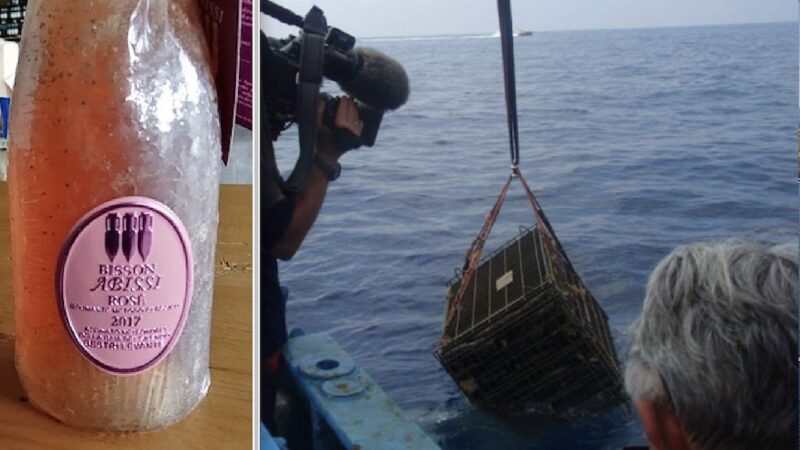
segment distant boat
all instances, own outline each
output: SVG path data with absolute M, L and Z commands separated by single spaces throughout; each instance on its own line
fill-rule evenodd
M 530 36 L 534 33 L 531 31 L 518 28 L 511 34 L 515 37 Z M 500 31 L 496 31 L 496 32 L 492 34 L 492 37 L 500 37 L 501 35 Z

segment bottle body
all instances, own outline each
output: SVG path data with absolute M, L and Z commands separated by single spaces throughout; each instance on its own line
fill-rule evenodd
M 43 0 L 29 2 L 12 110 L 9 150 L 9 181 L 16 332 L 16 363 L 21 382 L 31 403 L 62 422 L 80 427 L 109 430 L 136 430 L 158 428 L 183 418 L 202 400 L 209 386 L 208 357 L 215 246 L 217 232 L 220 134 L 216 97 L 208 65 L 208 58 L 195 0 L 103 0 L 91 2 Z M 188 290 L 192 300 L 170 350 L 152 368 L 126 374 L 110 373 L 82 352 L 65 318 L 59 291 L 60 263 L 68 240 L 85 215 L 105 202 L 132 197 L 151 200 L 169 209 L 185 229 L 193 282 Z M 143 259 L 150 255 L 151 214 L 132 219 L 123 213 L 118 218 L 105 217 L 106 253 L 123 267 L 113 236 L 119 234 L 128 260 L 136 251 L 137 243 L 124 234 L 141 226 L 137 249 Z

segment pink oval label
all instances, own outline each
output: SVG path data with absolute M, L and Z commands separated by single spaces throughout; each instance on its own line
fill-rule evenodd
M 179 218 L 165 205 L 145 197 L 123 197 L 102 204 L 82 217 L 67 238 L 58 261 L 56 288 L 61 315 L 69 335 L 83 355 L 100 368 L 115 375 L 133 375 L 146 371 L 166 357 L 180 337 L 190 307 L 193 279 L 193 263 L 190 243 L 185 229 Z

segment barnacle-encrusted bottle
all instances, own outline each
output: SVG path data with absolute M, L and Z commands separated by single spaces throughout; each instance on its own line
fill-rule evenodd
M 31 404 L 63 422 L 80 427 L 110 430 L 152 429 L 175 422 L 189 413 L 203 398 L 209 387 L 208 355 L 214 257 L 217 230 L 220 136 L 217 103 L 196 0 L 32 0 L 28 6 L 12 108 L 9 176 L 16 331 L 16 361 L 19 377 Z

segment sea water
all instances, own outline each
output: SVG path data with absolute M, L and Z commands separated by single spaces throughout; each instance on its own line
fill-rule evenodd
M 628 327 L 640 312 L 647 277 L 656 263 L 677 245 L 733 237 L 779 243 L 797 238 L 797 176 L 798 40 L 796 23 L 758 25 L 541 33 L 515 39 L 522 171 L 538 197 L 579 273 L 607 312 L 618 350 L 623 360 Z M 616 410 L 598 419 L 571 423 L 534 416 L 508 422 L 472 408 L 432 355 L 442 329 L 446 282 L 463 262 L 464 251 L 478 232 L 508 173 L 509 163 L 499 39 L 486 36 L 359 40 L 359 45 L 372 46 L 400 60 L 408 71 L 413 90 L 408 104 L 385 117 L 375 148 L 356 150 L 342 159 L 342 177 L 331 186 L 319 220 L 294 260 L 281 266 L 282 283 L 290 287 L 289 324 L 313 332 L 329 332 L 374 378 L 444 449 L 613 449 L 644 441 L 637 418 Z M 519 186 L 515 185 L 486 248 L 488 252 L 516 234 L 518 225 L 531 225 L 534 218 Z M 288 171 L 297 155 L 296 132 L 288 132 L 278 141 L 279 164 Z

